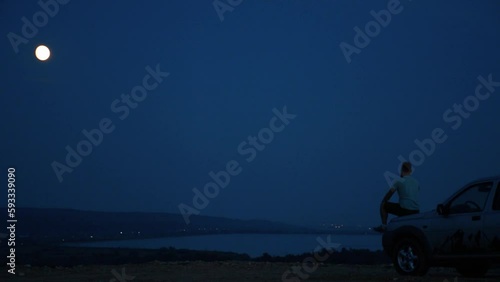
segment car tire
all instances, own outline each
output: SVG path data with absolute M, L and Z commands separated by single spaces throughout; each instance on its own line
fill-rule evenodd
M 420 242 L 413 238 L 403 238 L 398 240 L 396 244 L 393 252 L 392 259 L 393 263 L 396 270 L 400 275 L 423 276 L 428 272 L 429 268 L 429 263 L 425 253 Z
M 463 263 L 457 266 L 456 267 L 457 272 L 459 272 L 462 276 L 467 277 L 471 277 L 476 278 L 485 276 L 485 275 L 488 271 L 490 267 L 491 266 L 487 263 L 467 262 L 469 263 Z

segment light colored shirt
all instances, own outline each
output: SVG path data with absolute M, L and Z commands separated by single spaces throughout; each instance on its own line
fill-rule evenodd
M 417 180 L 411 176 L 403 176 L 400 180 L 396 180 L 393 185 L 393 188 L 397 191 L 399 198 L 399 203 L 401 207 L 410 210 L 419 210 L 419 204 L 418 197 L 420 189 L 420 186 Z

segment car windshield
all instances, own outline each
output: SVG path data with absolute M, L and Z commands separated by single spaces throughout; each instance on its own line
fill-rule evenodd
M 472 185 L 461 193 L 451 201 L 449 205 L 450 213 L 464 213 L 479 212 L 484 210 L 488 197 L 491 191 L 493 186 L 493 182 L 486 182 Z

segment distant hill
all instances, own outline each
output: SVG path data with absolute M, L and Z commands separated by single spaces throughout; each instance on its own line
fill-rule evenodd
M 310 233 L 311 229 L 304 228 L 281 223 L 261 220 L 243 220 L 205 216 L 190 216 L 191 223 L 187 226 L 180 214 L 136 212 L 114 212 L 86 211 L 71 209 L 34 208 L 16 208 L 16 215 L 18 222 L 16 226 L 16 236 L 21 239 L 29 241 L 46 242 L 63 242 L 129 239 L 149 238 L 168 236 L 180 236 L 210 234 L 239 233 Z

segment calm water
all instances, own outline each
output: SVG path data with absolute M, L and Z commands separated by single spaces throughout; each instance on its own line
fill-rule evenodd
M 273 255 L 299 254 L 312 251 L 319 245 L 318 238 L 322 239 L 324 242 L 328 242 L 327 237 L 330 236 L 330 241 L 333 248 L 344 248 L 378 250 L 382 249 L 380 235 L 335 235 L 321 234 L 317 235 L 307 234 L 225 234 L 223 235 L 209 235 L 178 237 L 169 237 L 152 239 L 134 240 L 110 241 L 78 243 L 65 244 L 72 246 L 101 247 L 147 248 L 152 249 L 168 247 L 196 250 L 225 251 L 240 253 L 245 253 L 253 257 L 259 256 L 266 252 Z

